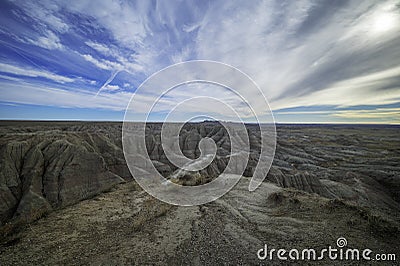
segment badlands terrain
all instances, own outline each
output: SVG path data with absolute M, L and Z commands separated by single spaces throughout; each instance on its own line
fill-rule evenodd
M 75 264 L 116 265 L 258 265 L 271 262 L 258 260 L 256 252 L 267 244 L 273 248 L 297 249 L 310 248 L 321 249 L 330 245 L 335 247 L 337 238 L 346 237 L 349 247 L 363 249 L 368 248 L 377 253 L 393 253 L 400 257 L 400 127 L 391 126 L 307 125 L 277 125 L 277 145 L 273 164 L 263 184 L 253 192 L 248 191 L 249 181 L 258 159 L 259 135 L 258 126 L 248 125 L 251 155 L 244 175 L 234 189 L 216 201 L 201 206 L 179 207 L 164 203 L 150 196 L 138 186 L 131 176 L 124 157 L 121 140 L 122 123 L 106 122 L 37 122 L 1 121 L 0 127 L 0 265 Z M 160 124 L 149 124 L 146 139 L 147 150 L 156 168 L 163 176 L 183 185 L 197 185 L 209 182 L 225 169 L 230 148 L 226 131 L 216 122 L 188 123 L 183 129 L 179 140 L 182 151 L 189 159 L 199 156 L 198 142 L 205 137 L 213 138 L 218 148 L 217 156 L 206 169 L 178 175 L 179 170 L 167 160 L 160 145 Z M 322 261 L 327 264 L 344 265 L 339 261 Z

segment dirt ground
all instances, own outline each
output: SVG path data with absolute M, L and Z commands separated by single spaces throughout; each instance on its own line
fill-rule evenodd
M 337 200 L 330 200 L 316 195 L 289 189 L 282 189 L 270 183 L 265 183 L 255 192 L 248 192 L 247 188 L 249 179 L 243 178 L 232 191 L 214 202 L 202 206 L 178 207 L 163 203 L 153 198 L 139 188 L 135 182 L 131 182 L 119 185 L 111 191 L 50 214 L 25 228 L 18 233 L 3 239 L 0 248 L 0 265 L 44 265 L 63 264 L 86 265 L 255 265 L 271 263 L 271 261 L 260 261 L 257 257 L 257 251 L 266 244 L 276 248 L 322 248 L 328 245 L 336 246 L 336 239 L 343 236 L 347 239 L 349 247 L 362 249 L 368 248 L 376 252 L 396 253 L 400 244 L 398 237 L 398 224 Z M 334 264 L 343 265 L 343 262 L 325 261 L 324 264 Z M 276 259 L 272 264 L 280 264 Z

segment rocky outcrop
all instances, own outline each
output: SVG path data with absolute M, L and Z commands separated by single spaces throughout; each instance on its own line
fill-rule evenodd
M 1 159 L 0 174 L 0 221 L 2 225 L 12 218 L 17 220 L 28 221 L 34 220 L 52 209 L 63 207 L 93 196 L 101 192 L 109 189 L 114 185 L 122 182 L 129 177 L 125 170 L 126 166 L 122 161 L 123 157 L 121 148 L 102 138 L 102 134 L 94 133 L 89 134 L 63 133 L 50 131 L 31 134 L 14 135 L 12 140 L 2 144 L 0 152 Z M 87 138 L 91 138 L 91 142 L 86 142 Z
M 122 149 L 121 136 L 122 123 L 64 122 L 2 122 L 0 126 L 0 219 L 1 225 L 12 219 L 32 220 L 51 210 L 75 203 L 109 189 L 116 184 L 132 178 L 126 163 Z M 362 128 L 323 126 L 277 126 L 278 141 L 273 165 L 266 180 L 280 186 L 318 194 L 326 198 L 335 198 L 374 208 L 399 211 L 400 168 L 397 163 L 400 158 L 400 145 L 398 128 Z M 199 143 L 202 138 L 207 137 L 215 141 L 217 148 L 216 156 L 210 165 L 202 170 L 191 172 L 181 171 L 167 159 L 160 143 L 161 124 L 148 124 L 146 136 L 146 148 L 155 167 L 163 176 L 184 185 L 196 185 L 208 182 L 224 171 L 229 160 L 230 148 L 230 140 L 226 130 L 218 123 L 212 122 L 186 124 L 181 131 L 179 141 L 183 154 L 192 159 L 200 156 Z M 258 162 L 261 142 L 259 128 L 254 125 L 248 125 L 250 155 L 244 175 L 251 177 Z

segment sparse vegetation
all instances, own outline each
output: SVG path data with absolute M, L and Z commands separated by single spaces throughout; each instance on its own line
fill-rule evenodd
M 141 230 L 145 224 L 151 222 L 152 220 L 165 215 L 172 207 L 172 205 L 162 202 L 152 197 L 144 201 L 140 211 L 136 214 L 132 224 L 134 230 L 137 231 Z

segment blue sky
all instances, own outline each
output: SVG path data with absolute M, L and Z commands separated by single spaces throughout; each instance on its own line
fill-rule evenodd
M 400 5 L 398 1 L 207 1 L 82 1 L 0 1 L 0 119 L 122 120 L 127 104 L 138 86 L 153 73 L 172 64 L 195 59 L 219 61 L 233 66 L 247 73 L 259 86 L 268 99 L 277 122 L 360 123 L 400 123 Z M 195 96 L 197 91 L 189 86 L 183 92 Z M 173 103 L 179 101 L 179 96 L 171 95 L 168 100 Z

